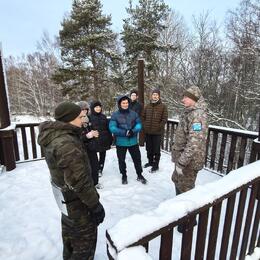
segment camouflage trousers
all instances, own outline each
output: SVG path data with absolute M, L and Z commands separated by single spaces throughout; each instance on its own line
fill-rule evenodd
M 193 169 L 193 167 L 188 165 L 188 166 L 183 169 L 183 174 L 181 175 L 179 175 L 175 169 L 172 175 L 172 181 L 174 182 L 176 189 L 177 190 L 179 194 L 185 192 L 194 188 L 195 187 L 195 183 L 198 171 Z
M 62 228 L 63 250 L 63 260 L 93 260 L 94 258 L 97 240 L 97 227 L 95 223 L 94 223 L 89 215 L 80 218 L 75 220 L 68 217 L 62 214 L 62 220 L 61 218 Z

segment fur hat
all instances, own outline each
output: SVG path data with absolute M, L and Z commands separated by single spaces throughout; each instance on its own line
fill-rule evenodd
M 81 112 L 81 110 L 80 106 L 76 105 L 77 104 L 70 102 L 66 101 L 61 103 L 56 107 L 55 111 L 54 116 L 56 120 L 64 122 L 69 122 L 73 121 L 76 117 L 78 117 Z
M 89 105 L 88 102 L 84 101 L 81 101 L 76 104 L 79 106 L 80 106 L 81 110 L 85 109 L 89 109 Z
M 157 93 L 160 97 L 160 92 L 159 88 L 156 88 L 152 90 L 152 94 Z
M 201 95 L 201 93 L 200 89 L 196 86 L 193 86 L 189 87 L 189 88 L 185 90 L 183 95 L 190 98 L 196 102 L 200 99 Z

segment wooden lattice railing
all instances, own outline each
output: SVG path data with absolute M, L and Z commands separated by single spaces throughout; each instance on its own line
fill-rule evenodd
M 107 252 L 109 259 L 115 259 L 119 253 L 126 248 L 142 245 L 149 254 L 150 241 L 160 237 L 160 243 L 158 247 L 158 257 L 154 257 L 154 247 L 153 250 L 153 259 L 165 260 L 190 259 L 230 259 L 228 260 L 245 259 L 246 255 L 253 253 L 255 248 L 260 246 L 260 230 L 259 226 L 260 216 L 260 166 L 259 162 L 255 162 L 258 166 L 258 173 L 254 174 L 254 178 L 246 183 L 217 197 L 212 203 L 208 203 L 189 212 L 166 226 L 142 236 L 143 230 L 135 234 L 137 240 L 128 244 L 124 241 L 124 246 L 116 246 L 122 244 L 118 241 L 120 237 L 123 241 L 127 236 L 125 227 L 128 223 L 124 223 L 123 229 L 116 227 L 117 234 L 113 240 L 113 226 L 106 234 L 108 243 Z M 181 248 L 179 254 L 175 252 L 178 248 L 174 242 L 175 233 L 177 233 L 176 228 L 180 223 L 186 227 L 182 236 Z M 181 203 L 185 205 L 185 202 L 190 203 L 197 194 L 195 189 L 184 194 L 181 199 Z M 198 222 L 197 232 L 194 232 L 194 227 L 189 223 L 193 223 L 197 218 Z M 223 182 L 214 184 L 216 189 L 222 190 Z M 180 207 L 177 200 L 172 202 L 172 208 L 176 208 Z M 139 225 L 141 230 L 143 225 L 144 217 L 140 217 Z M 226 178 L 233 177 L 236 173 L 239 179 L 239 173 L 232 172 L 233 176 L 225 176 L 221 181 Z M 129 222 L 128 230 L 136 230 L 131 227 L 131 222 Z M 248 165 L 248 171 L 254 169 Z M 160 218 L 158 211 L 156 211 L 156 216 Z M 155 244 L 151 242 L 151 247 Z M 136 218 L 135 223 L 139 221 Z M 149 216 L 153 215 L 150 212 Z
M 205 166 L 221 173 L 227 173 L 244 165 L 246 165 L 251 161 L 255 161 L 252 156 L 254 152 L 252 148 L 253 140 L 257 138 L 258 134 L 256 132 L 242 131 L 238 131 L 235 129 L 223 128 L 225 127 L 210 126 L 207 142 L 207 155 L 205 159 Z M 17 124 L 14 138 L 14 142 L 16 161 L 23 161 L 43 158 L 43 154 L 36 140 L 38 133 L 38 123 L 31 123 L 29 124 Z M 169 152 L 173 143 L 176 129 L 178 124 L 178 120 L 168 120 L 165 129 L 163 141 L 161 145 L 162 149 Z
M 242 166 L 246 165 L 250 162 L 256 161 L 255 160 L 260 157 L 254 156 L 255 152 L 252 146 L 253 141 L 258 137 L 258 132 L 253 132 L 240 130 L 228 128 L 215 126 L 210 125 L 208 134 L 207 143 L 207 151 L 205 161 L 205 167 L 215 170 L 220 173 L 227 173 Z M 162 149 L 170 152 L 173 143 L 176 130 L 178 124 L 178 120 L 168 120 L 165 129 L 164 137 L 163 141 L 161 145 Z

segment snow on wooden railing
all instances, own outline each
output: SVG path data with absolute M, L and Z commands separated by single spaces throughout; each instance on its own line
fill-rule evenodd
M 196 186 L 196 188 L 173 198 L 162 203 L 155 209 L 142 214 L 136 214 L 120 220 L 115 226 L 107 230 L 107 241 L 108 255 L 110 259 L 115 259 L 122 250 L 134 246 L 143 246 L 148 250 L 149 241 L 151 245 L 155 245 L 158 257 L 153 259 L 190 259 L 191 255 L 198 259 L 213 259 L 243 259 L 248 254 L 252 254 L 256 246 L 260 246 L 259 230 L 260 212 L 260 161 L 258 161 L 231 172 L 219 180 L 202 186 Z M 179 233 L 175 232 L 175 227 L 180 224 L 187 226 L 181 238 Z M 198 223 L 197 232 L 193 232 L 193 226 L 188 225 L 198 218 Z M 156 250 L 153 248 L 152 253 Z

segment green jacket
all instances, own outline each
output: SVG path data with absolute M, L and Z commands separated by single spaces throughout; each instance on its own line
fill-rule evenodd
M 91 170 L 89 160 L 82 142 L 80 138 L 81 129 L 68 123 L 64 123 L 59 121 L 52 122 L 48 121 L 41 124 L 40 123 L 39 130 L 38 142 L 43 150 L 50 172 L 52 182 L 61 189 L 65 199 L 69 215 L 70 216 L 79 217 L 82 211 L 95 206 L 99 201 L 99 196 L 94 186 L 91 174 Z
M 184 167 L 190 167 L 197 171 L 201 170 L 204 164 L 206 152 L 206 143 L 208 131 L 207 112 L 206 113 L 207 106 L 203 98 L 201 97 L 194 107 L 185 108 L 183 114 L 181 115 L 180 122 L 177 128 L 175 136 L 175 141 L 172 148 L 172 161 L 179 164 L 179 166 Z

